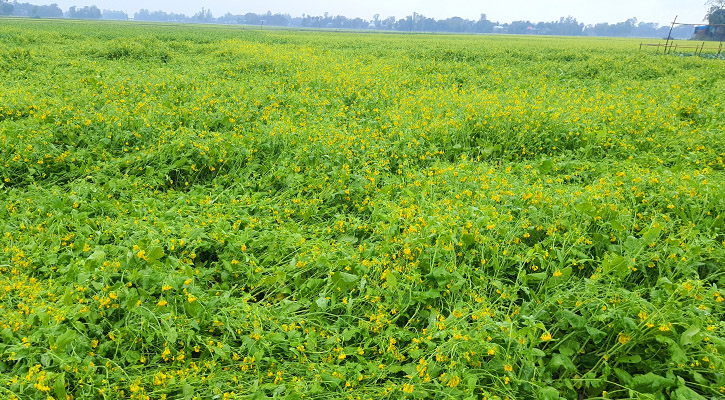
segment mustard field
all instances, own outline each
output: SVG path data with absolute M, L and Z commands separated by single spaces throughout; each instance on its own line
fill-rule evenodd
M 638 50 L 638 40 L 505 36 L 473 36 L 262 30 L 236 27 L 0 19 L 0 399 L 723 399 L 725 391 L 725 66 L 722 59 Z

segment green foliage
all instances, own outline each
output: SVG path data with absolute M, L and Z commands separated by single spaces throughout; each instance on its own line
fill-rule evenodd
M 500 398 L 575 399 L 579 398 L 706 399 L 723 396 L 725 221 L 723 65 L 717 60 L 638 54 L 635 42 L 583 39 L 349 34 L 63 21 L 46 22 L 8 20 L 0 28 L 0 90 L 0 315 L 0 393 L 2 398 L 184 398 Z

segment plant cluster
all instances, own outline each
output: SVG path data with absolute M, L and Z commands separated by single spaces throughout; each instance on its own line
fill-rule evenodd
M 11 20 L 0 26 L 0 341 L 0 397 L 18 399 L 263 399 L 592 398 L 715 399 L 725 394 L 725 220 L 725 115 L 723 108 L 725 66 L 718 60 L 637 53 L 635 42 L 583 39 L 394 35 L 241 30 L 229 27 L 145 26 L 116 23 Z

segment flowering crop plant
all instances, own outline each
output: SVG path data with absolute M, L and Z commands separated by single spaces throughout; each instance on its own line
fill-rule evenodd
M 725 63 L 716 57 L 688 57 L 639 51 L 635 41 L 618 39 L 358 33 L 244 29 L 240 27 L 1 19 L 0 32 L 0 399 L 602 399 L 722 399 L 725 389 Z

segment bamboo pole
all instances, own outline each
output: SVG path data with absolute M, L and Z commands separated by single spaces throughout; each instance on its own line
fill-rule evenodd
M 668 53 L 667 48 L 667 44 L 668 46 L 671 36 L 671 34 L 675 24 L 678 17 L 677 14 L 676 16 L 672 22 L 670 30 L 668 34 L 667 41 L 665 45 L 664 54 Z

